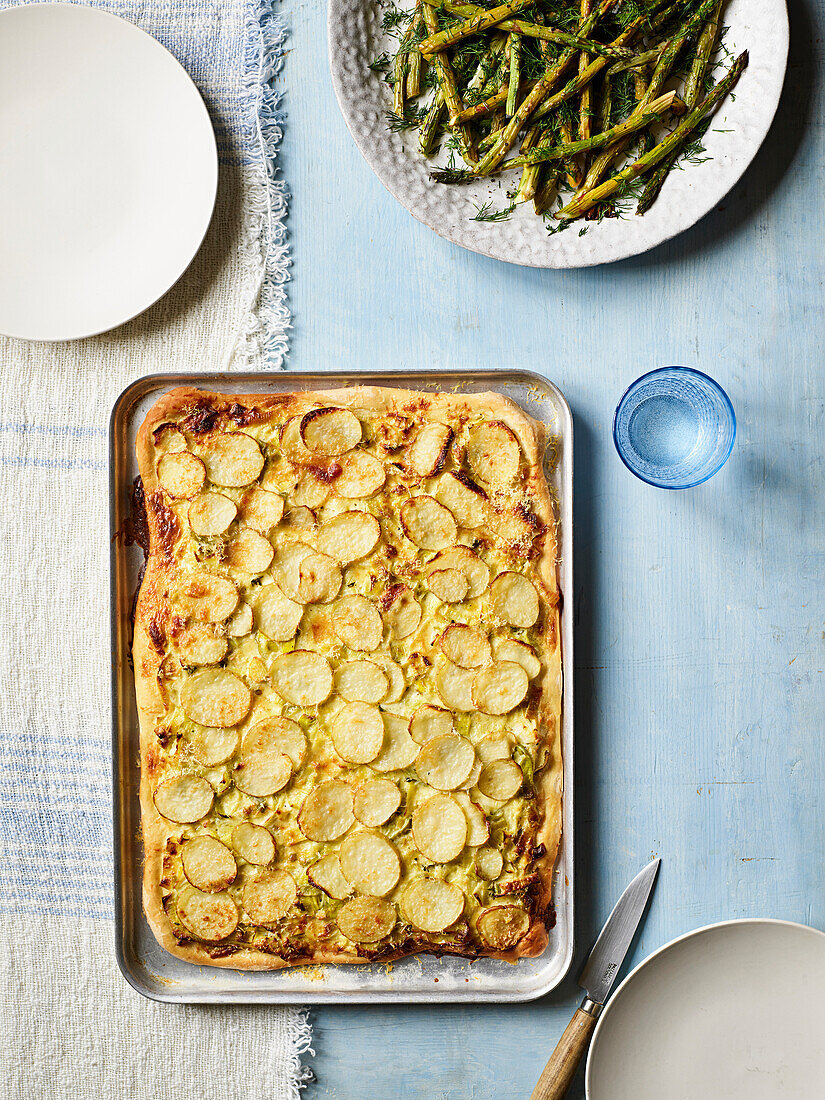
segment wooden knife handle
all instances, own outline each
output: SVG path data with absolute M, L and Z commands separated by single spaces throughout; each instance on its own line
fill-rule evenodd
M 583 1056 L 586 1052 L 598 1018 L 579 1008 L 565 1030 L 544 1069 L 531 1095 L 531 1100 L 561 1100 L 566 1094 Z

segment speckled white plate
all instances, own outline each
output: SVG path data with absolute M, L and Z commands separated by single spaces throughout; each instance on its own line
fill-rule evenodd
M 383 52 L 393 53 L 395 42 L 381 30 L 381 8 L 376 0 L 330 0 L 328 21 L 329 49 L 332 81 L 344 118 L 365 160 L 385 186 L 412 215 L 450 241 L 491 257 L 534 267 L 575 268 L 610 262 L 642 253 L 692 226 L 715 206 L 741 177 L 765 138 L 779 102 L 787 62 L 788 20 L 785 0 L 730 0 L 723 18 L 730 28 L 724 44 L 733 53 L 750 50 L 750 62 L 736 89 L 734 100 L 724 100 L 704 141 L 710 160 L 670 173 L 657 203 L 643 216 L 587 223 L 587 232 L 580 237 L 575 225 L 563 232 L 549 235 L 543 219 L 536 216 L 531 204 L 525 204 L 504 221 L 488 224 L 472 220 L 478 206 L 491 199 L 496 210 L 507 205 L 505 190 L 513 184 L 514 173 L 460 187 L 434 183 L 429 177 L 432 164 L 417 153 L 416 132 L 391 133 L 386 124 L 386 114 L 391 108 L 391 91 L 381 76 L 370 71 L 368 64 Z

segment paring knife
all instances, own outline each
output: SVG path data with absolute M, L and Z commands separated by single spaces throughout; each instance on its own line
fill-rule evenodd
M 587 994 L 559 1041 L 531 1095 L 531 1100 L 562 1100 L 571 1084 L 579 1064 L 588 1047 L 594 1028 L 643 916 L 654 886 L 661 861 L 657 859 L 646 866 L 625 889 L 604 926 L 583 968 L 578 983 Z

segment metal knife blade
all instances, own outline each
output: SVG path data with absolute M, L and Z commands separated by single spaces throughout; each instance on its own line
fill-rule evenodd
M 604 1004 L 617 976 L 644 913 L 655 883 L 661 860 L 656 858 L 640 872 L 625 889 L 608 918 L 583 968 L 578 983 L 586 992 L 590 1000 L 600 1007 Z

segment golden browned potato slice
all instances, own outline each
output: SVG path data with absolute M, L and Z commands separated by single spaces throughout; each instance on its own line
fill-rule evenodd
M 353 792 L 351 786 L 342 780 L 329 780 L 321 783 L 309 792 L 298 815 L 298 824 L 301 831 L 309 840 L 320 841 L 331 841 L 343 836 L 354 823 L 353 804 Z
M 496 662 L 477 671 L 472 686 L 472 698 L 479 710 L 489 715 L 500 715 L 508 713 L 521 703 L 526 696 L 529 685 L 527 674 L 521 666 L 512 662 Z
M 467 820 L 461 807 L 449 795 L 440 793 L 433 796 L 414 811 L 412 819 L 412 828 L 413 838 L 417 848 L 425 857 L 437 863 L 445 863 L 456 859 L 465 847 L 467 835 Z
M 401 801 L 401 794 L 397 784 L 387 779 L 366 780 L 354 793 L 354 815 L 360 823 L 369 827 L 377 827 L 385 824 L 398 809 Z
M 380 897 L 384 896 L 394 889 L 400 877 L 400 860 L 394 847 L 383 837 L 377 834 L 364 832 L 352 834 L 344 839 L 339 850 L 339 860 L 342 873 L 355 890 L 362 894 Z
M 245 821 L 237 825 L 232 832 L 232 843 L 235 850 L 242 859 L 251 864 L 264 866 L 268 865 L 274 860 L 276 853 L 276 847 L 274 839 L 267 828 Z
M 491 733 L 480 739 L 476 745 L 476 752 L 480 760 L 485 764 L 493 760 L 504 759 L 509 759 L 511 754 L 511 744 L 506 732 L 501 731 Z
M 231 851 L 222 843 L 212 836 L 198 836 L 185 841 L 181 848 L 181 856 L 184 875 L 191 885 L 204 892 L 213 893 L 222 891 L 234 881 L 237 873 L 237 865 Z
M 421 621 L 422 611 L 410 588 L 405 585 L 397 584 L 385 592 L 381 602 L 384 609 L 384 621 L 398 640 L 407 637 L 416 631 Z
M 423 745 L 432 738 L 450 734 L 453 730 L 453 721 L 451 712 L 439 707 L 427 704 L 422 706 L 417 709 L 410 721 L 409 728 L 411 736 L 416 743 Z
M 383 899 L 371 897 L 356 897 L 344 903 L 337 914 L 337 924 L 340 931 L 347 939 L 357 943 L 372 943 L 384 938 L 391 932 L 396 922 L 396 913 L 394 907 Z
M 210 767 L 223 763 L 234 755 L 239 745 L 240 735 L 237 729 L 227 728 L 197 727 L 188 737 L 188 742 L 196 759 L 203 765 Z
M 298 415 L 289 419 L 280 431 L 280 444 L 282 452 L 290 461 L 299 465 L 310 464 L 313 460 L 313 456 L 304 443 L 300 432 L 302 416 Z
M 178 594 L 185 611 L 199 622 L 221 622 L 234 612 L 239 602 L 238 590 L 229 579 L 206 572 L 199 572 L 182 578 L 178 587 Z
M 232 569 L 251 574 L 260 574 L 267 570 L 272 562 L 274 555 L 274 549 L 269 540 L 251 528 L 242 528 L 228 546 L 226 559 L 228 566 Z
M 342 513 L 330 520 L 324 522 L 318 532 L 317 545 L 318 550 L 334 558 L 343 566 L 365 557 L 372 552 L 380 539 L 380 526 L 378 520 L 367 512 L 353 510 Z
M 286 870 L 266 870 L 259 873 L 255 879 L 248 882 L 244 888 L 242 896 L 242 904 L 252 923 L 265 926 L 274 925 L 290 911 L 297 899 L 297 889 L 295 881 Z
M 383 623 L 375 604 L 362 595 L 349 595 L 341 598 L 332 609 L 331 620 L 334 631 L 343 644 L 354 651 L 373 651 L 381 644 L 383 633 Z
M 292 764 L 287 756 L 278 752 L 243 753 L 232 769 L 232 777 L 236 788 L 244 793 L 257 798 L 262 798 L 277 792 L 285 787 L 292 775 Z
M 308 868 L 307 877 L 311 883 L 335 900 L 343 900 L 352 893 L 352 888 L 342 874 L 338 854 L 333 852 L 318 860 Z
M 384 704 L 392 704 L 398 702 L 406 692 L 406 683 L 403 671 L 399 665 L 381 653 L 372 652 L 369 660 L 378 665 L 388 678 L 389 686 L 385 695 L 380 701 Z
M 510 661 L 521 665 L 527 674 L 529 679 L 534 679 L 541 672 L 541 663 L 534 650 L 529 644 L 515 639 L 507 639 L 499 645 L 496 654 L 497 661 Z
M 305 602 L 300 597 L 301 574 L 300 567 L 303 560 L 315 553 L 311 547 L 302 541 L 296 541 L 289 544 L 280 546 L 272 570 L 275 582 L 287 598 L 297 603 Z
M 334 488 L 338 495 L 347 499 L 362 499 L 373 495 L 384 485 L 386 477 L 384 466 L 379 460 L 363 451 L 355 451 L 342 457 L 340 461 L 341 472 L 334 482 Z
M 212 787 L 205 779 L 192 775 L 182 775 L 165 781 L 158 786 L 154 794 L 154 803 L 159 813 L 168 820 L 180 823 L 191 823 L 202 819 L 211 809 L 214 797 Z
M 433 788 L 444 791 L 457 789 L 469 778 L 475 759 L 475 753 L 472 745 L 466 738 L 453 733 L 432 737 L 421 748 L 416 763 L 416 770 L 419 778 Z
M 338 754 L 348 763 L 363 764 L 373 761 L 379 754 L 383 745 L 385 731 L 382 714 L 377 706 L 360 702 L 353 702 L 345 705 L 333 718 L 330 731 L 333 743 Z
M 189 506 L 188 513 L 189 524 L 192 531 L 195 535 L 203 537 L 217 536 L 223 534 L 229 527 L 237 515 L 237 508 L 233 501 L 224 495 L 216 492 L 205 492 L 198 495 Z
M 521 908 L 509 905 L 491 907 L 483 912 L 477 918 L 476 925 L 479 935 L 490 946 L 498 950 L 506 950 L 515 946 L 526 933 L 530 923 L 528 914 Z
M 406 465 L 415 473 L 422 477 L 433 476 L 439 471 L 445 462 L 454 431 L 448 426 L 437 422 L 422 426 L 407 452 Z
M 236 904 L 229 894 L 211 894 L 189 887 L 182 891 L 176 902 L 177 914 L 182 924 L 196 939 L 209 943 L 215 943 L 225 939 L 235 931 L 239 921 L 239 914 Z
M 304 445 L 311 454 L 334 457 L 351 450 L 360 442 L 362 433 L 360 421 L 351 411 L 340 408 L 323 408 L 309 411 L 302 418 L 300 424 L 300 433 Z
M 440 600 L 445 603 L 460 603 L 468 596 L 470 587 L 469 582 L 465 574 L 457 569 L 449 568 L 431 571 L 427 579 L 427 585 L 430 591 Z
M 242 499 L 240 507 L 240 518 L 245 525 L 263 534 L 267 534 L 280 523 L 284 513 L 284 499 L 278 494 L 259 487 L 255 487 L 247 492 Z
M 454 795 L 464 811 L 467 821 L 468 830 L 466 844 L 471 847 L 477 847 L 487 842 L 489 838 L 489 826 L 485 815 L 479 806 L 470 800 L 469 796 L 462 790 Z
M 498 759 L 491 761 L 484 765 L 478 779 L 478 787 L 481 792 L 491 799 L 504 802 L 515 796 L 521 788 L 523 780 L 523 773 L 517 764 L 512 760 Z
M 295 650 L 277 657 L 272 667 L 272 684 L 279 695 L 288 702 L 303 707 L 313 707 L 324 701 L 332 692 L 332 672 L 328 661 L 322 656 L 311 651 Z
M 186 450 L 163 455 L 158 464 L 158 480 L 167 493 L 174 498 L 183 499 L 194 497 L 202 488 L 206 475 L 205 464 L 198 458 Z
M 303 604 L 288 599 L 277 585 L 268 585 L 259 589 L 254 599 L 254 610 L 257 627 L 266 637 L 274 641 L 288 641 L 295 635 L 304 611 Z
M 422 931 L 431 933 L 443 931 L 455 923 L 462 915 L 465 902 L 464 894 L 458 886 L 441 880 L 425 878 L 411 883 L 404 891 L 401 901 L 401 912 L 406 921 Z
M 297 506 L 307 507 L 311 509 L 317 509 L 329 498 L 331 490 L 329 484 L 324 480 L 318 477 L 313 469 L 311 469 L 300 476 L 296 486 L 290 496 L 291 502 Z
M 264 467 L 264 457 L 256 440 L 242 432 L 217 433 L 201 443 L 201 452 L 209 479 L 213 484 L 228 487 L 240 487 L 248 485 L 257 479 Z
M 247 636 L 252 632 L 253 626 L 253 614 L 251 606 L 242 602 L 227 623 L 227 633 L 229 637 L 243 637 Z
M 318 553 L 310 553 L 301 559 L 298 569 L 297 597 L 301 603 L 329 603 L 337 596 L 342 584 L 342 575 L 341 568 L 335 560 L 324 554 Z
M 467 462 L 474 477 L 483 484 L 494 488 L 505 487 L 513 483 L 518 475 L 521 459 L 521 450 L 518 440 L 512 430 L 501 421 L 486 421 L 477 425 L 471 430 L 466 451 Z
M 502 854 L 498 849 L 486 847 L 480 848 L 476 854 L 476 868 L 480 877 L 488 881 L 495 881 L 500 875 L 503 868 L 503 858 Z
M 480 631 L 463 624 L 453 624 L 446 629 L 440 639 L 440 648 L 445 657 L 453 664 L 466 669 L 478 668 L 491 660 L 492 653 L 489 639 Z
M 193 622 L 182 630 L 174 640 L 174 647 L 182 663 L 191 666 L 218 664 L 225 657 L 228 647 L 227 639 L 216 634 L 210 624 Z
M 180 699 L 182 709 L 188 718 L 200 725 L 220 728 L 234 726 L 245 718 L 251 706 L 252 699 L 250 690 L 240 678 L 227 670 L 220 668 L 200 669 L 186 679 L 181 690 Z
M 455 543 L 457 536 L 457 526 L 452 514 L 432 496 L 422 495 L 409 499 L 401 506 L 400 513 L 401 525 L 407 538 L 420 548 L 427 550 L 442 550 Z
M 469 529 L 476 529 L 484 523 L 486 512 L 486 492 L 464 473 L 460 472 L 448 472 L 442 475 L 434 494 L 436 499 L 451 512 L 459 526 Z
M 513 572 L 505 572 L 497 576 L 490 586 L 490 606 L 493 613 L 511 626 L 522 628 L 527 628 L 535 624 L 539 614 L 539 598 L 537 590 L 530 580 L 520 574 Z
M 307 749 L 306 735 L 298 723 L 282 716 L 271 716 L 257 723 L 245 734 L 243 741 L 243 754 L 248 755 L 266 753 L 283 753 L 290 761 L 292 766 L 296 771 L 303 763 Z
M 393 771 L 402 770 L 411 766 L 418 755 L 419 747 L 411 738 L 408 727 L 408 719 L 384 711 L 385 738 L 382 750 L 372 763 L 373 770 L 383 773 Z
M 467 598 L 474 598 L 482 594 L 487 588 L 489 581 L 489 569 L 474 551 L 462 546 L 457 546 L 446 550 L 440 553 L 427 564 L 427 574 L 431 576 L 434 571 L 449 569 L 456 569 L 463 573 L 467 580 L 468 586 Z
M 472 689 L 476 673 L 474 669 L 464 669 L 446 662 L 438 671 L 436 679 L 436 685 L 439 696 L 447 708 L 454 711 L 463 712 L 469 712 L 475 709 L 472 693 Z
M 348 702 L 378 703 L 384 699 L 388 692 L 389 680 L 385 672 L 374 662 L 367 660 L 357 660 L 343 664 L 335 674 L 335 690 Z

